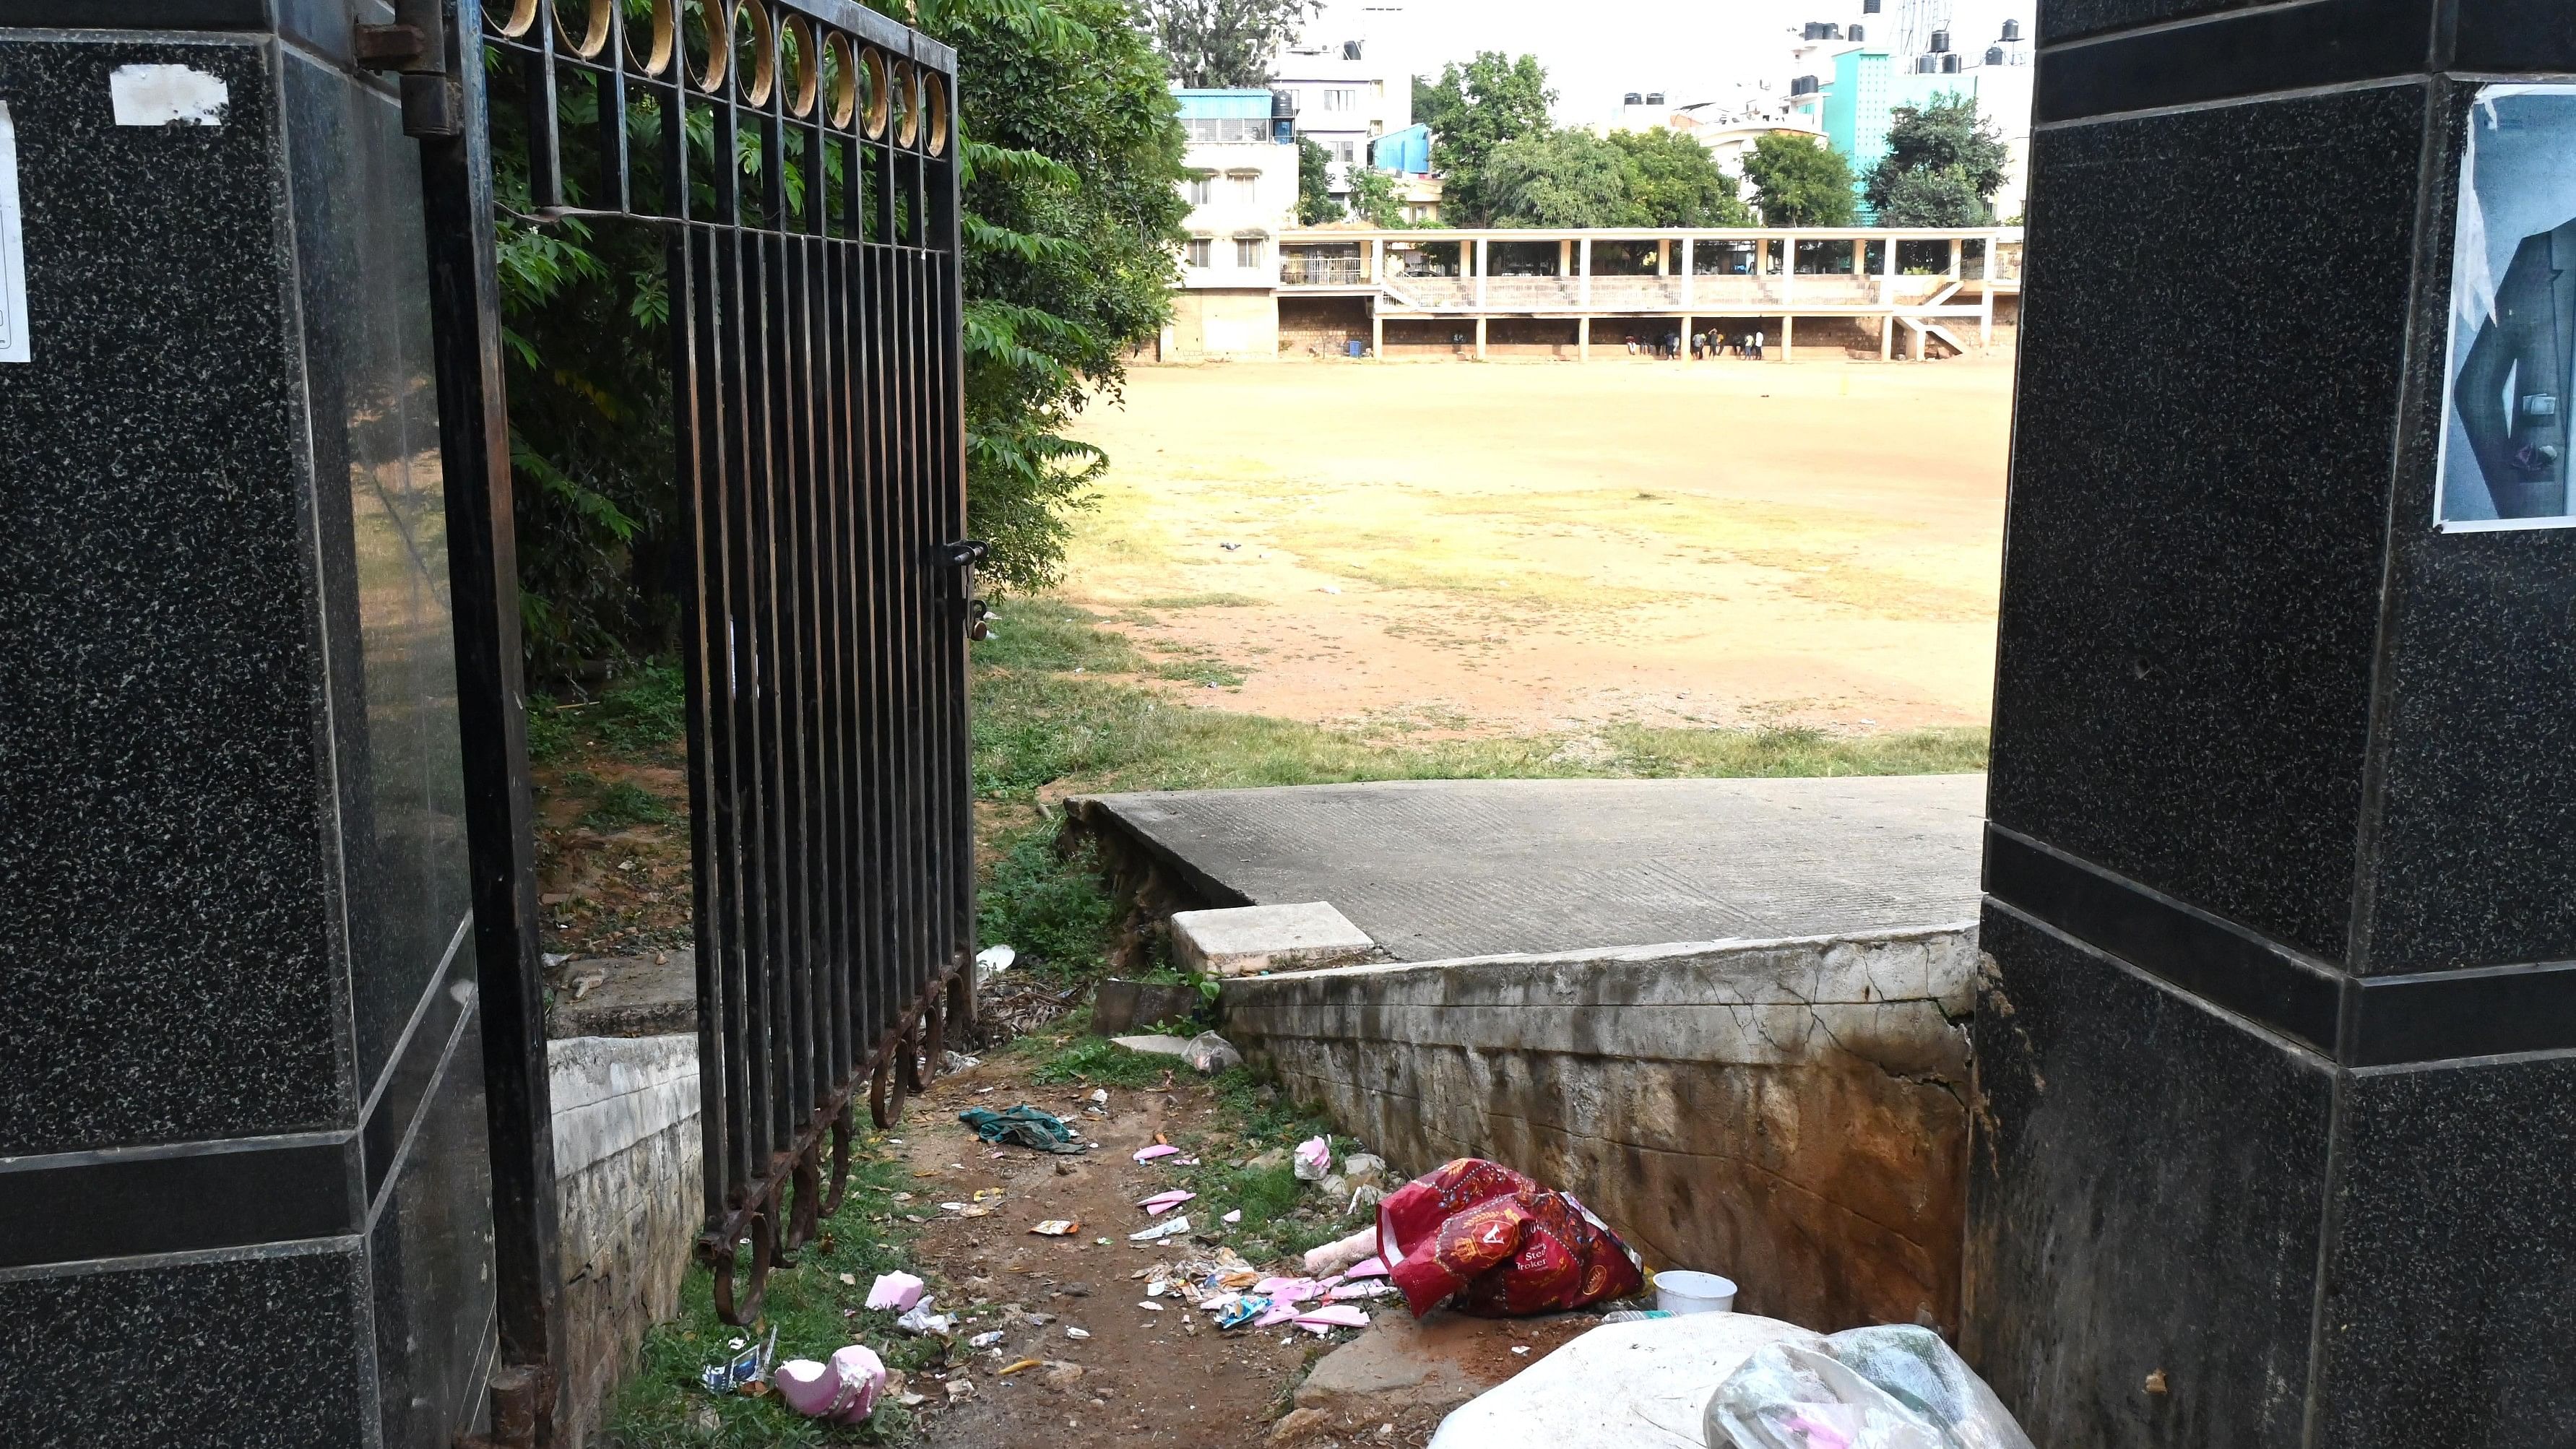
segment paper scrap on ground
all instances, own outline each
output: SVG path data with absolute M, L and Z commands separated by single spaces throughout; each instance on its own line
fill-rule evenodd
M 1242 1218 L 1242 1213 L 1240 1209 L 1228 1211 L 1223 1215 L 1221 1221 L 1230 1224 L 1239 1224 Z
M 1299 1313 L 1294 1320 L 1299 1327 L 1327 1332 L 1336 1327 L 1365 1328 L 1370 1321 L 1366 1311 L 1346 1305 L 1333 1304 Z
M 1038 1223 L 1029 1230 L 1032 1234 L 1056 1237 L 1069 1236 L 1078 1231 L 1081 1224 L 1073 1220 L 1046 1220 Z
M 922 1279 L 909 1273 L 893 1272 L 876 1277 L 866 1301 L 866 1307 L 872 1310 L 887 1310 L 904 1311 L 913 1308 L 921 1299 L 926 1285 Z
M 1196 1193 L 1185 1190 L 1171 1190 L 1139 1201 L 1137 1205 L 1152 1215 L 1158 1215 L 1188 1201 L 1195 1199 Z
M 1138 1150 L 1134 1155 L 1134 1160 L 1139 1163 L 1143 1163 L 1167 1156 L 1177 1155 L 1181 1149 L 1162 1143 L 1156 1143 Z
M 1190 1220 L 1185 1214 L 1151 1227 L 1128 1235 L 1130 1242 L 1150 1242 L 1189 1232 L 1191 1227 Z

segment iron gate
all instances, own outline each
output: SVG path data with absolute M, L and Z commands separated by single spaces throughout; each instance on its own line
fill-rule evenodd
M 972 874 L 965 651 L 980 544 L 965 540 L 958 154 L 953 50 L 846 0 L 494 0 L 479 18 L 483 75 L 461 77 L 462 127 L 523 148 L 533 219 L 658 225 L 667 236 L 676 480 L 685 533 L 683 603 L 706 1182 L 704 1256 L 716 1270 L 718 1310 L 736 1324 L 756 1317 L 766 1277 L 839 1203 L 860 1093 L 884 1127 L 941 1061 L 946 1022 L 971 1016 Z M 474 35 L 474 0 L 455 0 L 458 29 Z

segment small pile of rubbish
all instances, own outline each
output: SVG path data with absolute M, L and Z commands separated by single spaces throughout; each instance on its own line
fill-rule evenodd
M 1340 1328 L 1366 1328 L 1370 1318 L 1355 1302 L 1387 1294 L 1382 1265 L 1361 1264 L 1351 1272 L 1320 1279 L 1267 1274 L 1225 1246 L 1213 1254 L 1153 1265 L 1136 1273 L 1146 1281 L 1144 1306 L 1159 1312 L 1165 1299 L 1213 1315 L 1219 1329 L 1266 1328 L 1290 1324 L 1322 1336 Z
M 959 1120 L 974 1129 L 980 1139 L 988 1143 L 1014 1145 L 1041 1152 L 1071 1154 L 1087 1151 L 1090 1145 L 1080 1141 L 1080 1132 L 1055 1115 L 1024 1103 L 999 1111 L 978 1106 L 959 1113 Z

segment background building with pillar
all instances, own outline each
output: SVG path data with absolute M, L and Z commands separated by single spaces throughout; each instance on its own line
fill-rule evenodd
M 1267 89 L 1183 89 L 1176 92 L 1188 147 L 1182 186 L 1193 208 L 1187 217 L 1173 317 L 1163 330 L 1160 352 L 1167 359 L 1264 359 L 1276 356 L 1278 344 L 1276 292 L 1278 238 L 1293 226 L 1298 202 L 1300 158 L 1286 102 Z

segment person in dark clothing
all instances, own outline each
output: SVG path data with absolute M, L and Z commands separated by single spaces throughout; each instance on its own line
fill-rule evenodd
M 2524 237 L 2498 288 L 2493 309 L 2470 347 L 2454 389 L 2457 410 L 2499 518 L 2546 518 L 2569 514 L 2567 410 L 2576 363 L 2576 218 L 2552 230 Z

